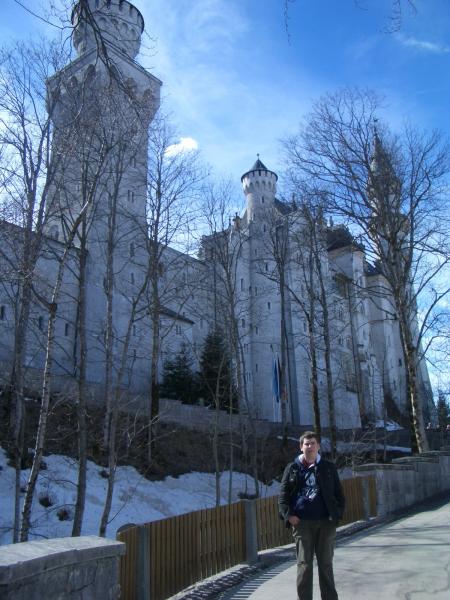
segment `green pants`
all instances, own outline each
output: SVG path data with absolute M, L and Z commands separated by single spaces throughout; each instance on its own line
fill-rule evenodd
M 334 553 L 336 534 L 336 524 L 332 521 L 325 519 L 319 520 L 301 520 L 298 526 L 293 527 L 293 535 L 296 543 L 297 565 L 297 591 L 299 600 L 313 600 L 313 560 L 316 555 L 318 565 L 319 581 L 322 600 L 338 600 L 334 579 L 332 562 Z

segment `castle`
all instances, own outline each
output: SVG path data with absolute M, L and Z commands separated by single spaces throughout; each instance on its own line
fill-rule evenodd
M 116 386 L 124 398 L 146 399 L 158 377 L 151 359 L 157 343 L 159 378 L 164 360 L 177 353 L 183 343 L 197 355 L 208 332 L 219 324 L 235 349 L 233 367 L 245 400 L 239 409 L 261 419 L 312 426 L 315 411 L 320 411 L 322 426 L 329 425 L 330 397 L 334 398 L 334 419 L 338 428 L 354 428 L 394 412 L 406 414 L 405 374 L 398 328 L 387 298 L 373 301 L 374 290 L 384 288 L 382 272 L 367 262 L 363 246 L 356 242 L 345 227 L 326 224 L 320 214 L 307 215 L 299 202 L 283 203 L 277 199 L 277 175 L 259 159 L 241 178 L 247 206 L 243 215 L 235 217 L 227 230 L 204 237 L 198 258 L 150 242 L 147 209 L 148 128 L 158 108 L 161 82 L 135 62 L 145 22 L 137 9 L 127 0 L 89 0 L 92 22 L 75 7 L 72 17 L 74 26 L 73 43 L 79 56 L 47 82 L 47 104 L 53 127 L 51 175 L 41 230 L 33 273 L 35 293 L 30 308 L 22 365 L 28 390 L 38 389 L 45 358 L 48 309 L 57 306 L 52 385 L 55 391 L 77 399 L 81 372 L 93 400 L 102 403 Z M 0 301 L 0 362 L 4 383 L 9 381 L 15 352 L 21 293 L 21 279 L 14 274 L 22 260 L 22 229 L 3 220 Z M 433 395 L 424 361 L 419 371 L 424 402 L 430 409 Z M 50 302 L 63 255 L 62 285 L 56 303 Z M 218 254 L 226 246 L 233 280 L 226 282 L 226 267 Z M 156 277 L 159 294 L 151 290 Z

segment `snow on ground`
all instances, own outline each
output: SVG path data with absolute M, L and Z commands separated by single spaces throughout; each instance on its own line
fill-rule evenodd
M 401 430 L 404 428 L 394 421 L 390 420 L 385 421 L 381 420 L 377 420 L 375 423 L 376 428 L 385 428 L 387 432 L 388 431 L 396 431 Z
M 119 527 L 128 523 L 143 523 L 215 506 L 215 474 L 194 472 L 175 477 L 168 477 L 161 481 L 149 481 L 138 473 L 133 466 L 117 467 L 113 502 L 106 536 L 114 538 Z M 76 497 L 77 462 L 73 459 L 60 455 L 45 456 L 46 469 L 40 471 L 33 507 L 30 540 L 35 539 L 71 536 L 72 520 L 60 520 L 57 513 L 64 509 L 73 516 Z M 88 460 L 86 504 L 82 535 L 97 535 L 108 481 L 100 475 L 104 468 Z M 0 446 L 0 545 L 11 543 L 14 500 L 15 470 L 8 465 L 5 451 Z M 234 472 L 232 479 L 232 502 L 239 501 L 238 492 L 254 493 L 254 482 L 250 476 Z M 221 474 L 221 504 L 227 503 L 229 472 Z M 269 486 L 261 485 L 261 496 L 277 495 L 280 486 L 275 482 Z M 22 486 L 26 486 L 29 470 L 22 470 Z M 49 507 L 42 506 L 38 499 L 49 498 L 52 503 Z

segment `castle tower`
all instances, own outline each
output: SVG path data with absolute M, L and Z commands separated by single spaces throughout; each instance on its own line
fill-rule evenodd
M 113 194 L 120 198 L 118 214 L 128 221 L 130 217 L 145 227 L 145 207 L 148 140 L 148 127 L 159 107 L 161 82 L 134 61 L 139 51 L 144 22 L 141 13 L 127 0 L 88 0 L 89 11 L 77 4 L 72 13 L 72 22 L 74 26 L 73 43 L 78 55 L 75 60 L 47 81 L 47 105 L 54 126 L 53 149 L 55 172 L 47 215 L 47 231 L 51 236 L 62 239 L 74 218 L 95 190 L 95 219 L 98 225 L 106 210 L 106 205 Z
M 258 157 L 252 168 L 241 177 L 241 181 L 247 202 L 247 221 L 250 222 L 263 216 L 267 211 L 273 207 L 276 191 L 276 184 L 278 177 L 275 172 L 270 171 L 263 163 Z
M 141 36 L 144 29 L 144 21 L 140 12 L 127 0 L 89 0 L 88 4 L 90 13 L 89 15 L 81 8 L 79 4 L 74 7 L 71 18 L 74 27 L 73 38 L 73 45 L 80 56 L 89 51 L 97 51 L 100 47 L 101 43 L 104 42 L 118 53 L 123 53 L 131 60 L 135 59 L 139 51 Z
M 148 388 L 149 324 L 145 319 L 137 320 L 133 304 L 144 284 L 148 262 L 146 202 L 147 198 L 148 128 L 159 106 L 161 82 L 134 61 L 139 51 L 144 22 L 139 11 L 127 0 L 88 0 L 75 6 L 71 16 L 74 27 L 73 44 L 79 56 L 47 81 L 47 104 L 53 127 L 52 161 L 54 174 L 49 191 L 49 199 L 46 217 L 48 236 L 64 241 L 85 207 L 84 223 L 78 227 L 75 245 L 86 249 L 84 271 L 81 277 L 81 259 L 77 278 L 85 281 L 87 368 L 87 379 L 102 386 L 106 380 L 112 381 L 118 372 L 122 353 L 127 352 L 127 376 L 121 376 L 120 384 L 134 391 Z M 78 315 L 68 331 L 78 332 Z M 73 356 L 77 355 L 79 345 L 75 336 Z M 105 375 L 105 366 L 109 356 L 110 374 Z M 78 291 L 71 293 L 76 299 Z

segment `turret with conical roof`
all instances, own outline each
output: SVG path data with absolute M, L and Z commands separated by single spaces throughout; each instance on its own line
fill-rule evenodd
M 260 159 L 258 153 L 257 159 L 251 169 L 242 175 L 241 180 L 243 188 L 247 201 L 247 218 L 248 222 L 252 221 L 272 207 L 275 199 L 276 189 L 276 184 L 278 177 L 275 172 L 268 169 Z

